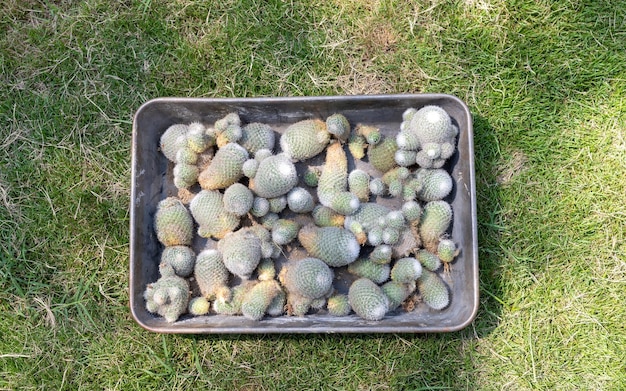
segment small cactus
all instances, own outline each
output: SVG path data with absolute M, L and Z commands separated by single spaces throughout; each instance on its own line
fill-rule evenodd
M 193 272 L 195 264 L 196 255 L 190 247 L 186 246 L 170 246 L 164 248 L 161 257 L 161 263 L 166 263 L 172 266 L 175 272 L 175 274 L 181 277 L 188 277 Z
M 170 323 L 174 322 L 183 314 L 187 311 L 189 299 L 189 283 L 183 278 L 174 275 L 172 276 L 166 276 L 162 277 L 154 283 L 148 285 L 144 294 L 144 298 L 146 301 L 146 307 L 149 312 L 156 313 L 164 317 L 166 321 Z
M 366 278 L 360 278 L 352 283 L 349 289 L 348 296 L 350 305 L 357 315 L 366 320 L 374 321 L 381 320 L 385 315 L 389 309 L 389 300 L 380 287 L 370 280 Z
M 325 163 L 319 181 L 317 188 L 317 194 L 321 204 L 332 209 L 341 214 L 349 215 L 355 212 L 360 205 L 358 198 L 347 190 L 348 180 L 348 172 L 347 157 L 341 145 L 337 143 L 330 145 L 327 149 Z
M 305 189 L 301 187 L 294 187 L 287 195 L 287 204 L 290 210 L 296 213 L 307 213 L 312 211 L 315 207 L 315 203 L 311 194 Z
M 284 245 L 289 243 L 297 237 L 300 226 L 295 221 L 284 219 L 279 219 L 273 224 L 272 229 L 272 238 L 273 242 L 279 245 Z
M 431 308 L 437 310 L 441 310 L 448 306 L 449 302 L 449 292 L 447 286 L 437 274 L 426 269 L 417 280 L 417 285 L 423 301 Z
M 450 204 L 444 201 L 433 201 L 425 204 L 419 226 L 419 232 L 421 237 L 422 243 L 426 249 L 434 253 L 437 253 L 437 248 L 440 238 L 444 235 L 452 220 L 452 210 Z
M 327 129 L 325 122 L 315 118 L 315 120 L 304 120 L 291 125 L 285 130 L 280 139 L 280 145 L 283 152 L 290 158 L 296 161 L 302 161 L 313 157 L 321 153 L 330 141 L 330 134 Z
M 362 202 L 366 202 L 369 200 L 370 192 L 369 184 L 370 182 L 370 176 L 365 171 L 358 169 L 354 169 L 348 176 L 348 187 L 350 192 L 356 196 Z
M 458 255 L 458 251 L 455 244 L 452 240 L 448 239 L 443 239 L 438 243 L 437 254 L 438 258 L 443 262 L 448 263 L 452 262 L 457 255 Z
M 241 306 L 241 313 L 247 318 L 253 320 L 258 320 L 262 319 L 273 300 L 279 293 L 281 289 L 276 280 L 267 280 L 265 281 L 260 281 L 249 290 L 248 290 L 243 299 Z
M 345 216 L 338 213 L 333 210 L 332 209 L 322 205 L 318 205 L 313 209 L 312 214 L 313 220 L 315 224 L 320 227 L 344 227 Z
M 422 265 L 426 269 L 433 272 L 437 270 L 441 267 L 442 263 L 438 256 L 425 249 L 421 249 L 415 253 L 415 257 Z
M 405 257 L 407 258 L 398 259 L 391 270 L 390 276 L 392 280 L 402 283 L 409 283 L 415 280 L 421 276 L 422 272 L 422 267 L 420 263 L 415 258 L 411 257 Z
M 198 224 L 198 234 L 202 237 L 208 238 L 213 237 L 219 239 L 223 238 L 228 233 L 233 231 L 239 225 L 240 221 L 238 216 L 225 210 L 223 202 L 223 195 L 217 191 L 211 190 L 202 190 L 191 200 L 189 208 L 193 217 Z
M 254 196 L 248 187 L 240 183 L 235 183 L 226 189 L 223 195 L 223 206 L 226 211 L 241 217 L 247 214 L 252 207 Z
M 417 193 L 417 198 L 422 201 L 429 202 L 443 199 L 449 195 L 453 186 L 453 181 L 451 176 L 444 169 L 425 169 L 423 168 L 418 170 L 415 174 L 416 179 L 421 183 L 420 189 Z
M 404 302 L 415 289 L 415 282 L 407 283 L 402 283 L 395 281 L 389 281 L 381 286 L 382 290 L 389 299 L 389 311 L 394 310 Z
M 298 238 L 303 247 L 308 251 L 311 256 L 318 258 L 325 262 L 330 266 L 337 267 L 348 265 L 357 259 L 360 251 L 360 246 L 354 234 L 348 230 L 336 227 L 317 227 L 314 225 L 310 224 L 299 230 Z
M 282 154 L 278 154 L 263 159 L 259 164 L 256 174 L 251 182 L 250 187 L 258 197 L 273 198 L 281 196 L 287 193 L 297 184 L 298 180 L 296 169 L 294 165 L 286 155 Z
M 250 123 L 242 128 L 242 136 L 239 142 L 249 153 L 253 155 L 259 150 L 264 149 L 272 150 L 274 148 L 275 140 L 275 133 L 272 128 L 268 125 L 260 123 Z
M 261 241 L 254 231 L 248 228 L 244 228 L 226 235 L 218 243 L 218 250 L 222 253 L 224 264 L 229 271 L 243 279 L 249 279 L 261 260 Z
M 373 126 L 366 125 L 362 124 L 358 124 L 355 129 L 356 134 L 361 136 L 365 138 L 366 142 L 371 146 L 377 145 L 383 138 L 381 133 L 379 129 Z
M 224 265 L 222 255 L 216 249 L 208 249 L 199 253 L 196 260 L 194 271 L 194 277 L 203 296 L 211 300 L 216 298 L 227 299 L 230 293 L 227 286 L 229 277 L 228 271 Z
M 333 135 L 342 142 L 345 142 L 349 138 L 350 132 L 350 125 L 346 117 L 341 114 L 333 114 L 326 119 L 326 124 L 328 132 Z
M 287 206 L 287 200 L 286 196 L 279 196 L 281 197 L 277 197 L 269 199 L 268 200 L 270 204 L 270 212 L 275 213 L 279 213 L 283 211 Z
M 248 160 L 248 152 L 242 147 L 235 143 L 228 143 L 217 151 L 210 165 L 199 174 L 198 181 L 203 189 L 208 190 L 223 189 L 237 182 L 243 175 L 242 167 L 246 160 Z
M 308 299 L 314 299 L 322 297 L 331 289 L 334 276 L 332 269 L 320 259 L 310 257 L 286 264 L 279 275 L 279 279 L 281 283 L 290 294 L 295 294 Z
M 158 203 L 156 213 L 154 219 L 154 227 L 158 240 L 165 246 L 190 245 L 193 238 L 193 222 L 192 217 L 187 209 L 179 199 L 174 197 L 168 197 Z
M 356 276 L 368 278 L 377 284 L 383 283 L 389 279 L 390 273 L 390 266 L 386 264 L 375 263 L 369 259 L 359 259 L 348 265 L 348 272 Z
M 349 315 L 352 310 L 349 301 L 348 296 L 344 294 L 336 294 L 328 298 L 327 302 L 327 306 L 328 314 L 332 316 L 341 317 Z
M 365 150 L 367 147 L 367 143 L 366 138 L 362 136 L 357 134 L 351 134 L 348 144 L 348 148 L 353 158 L 360 160 L 365 156 Z
M 184 124 L 174 124 L 167 128 L 160 138 L 160 149 L 167 159 L 175 163 L 177 162 L 176 155 L 179 149 L 187 146 L 187 136 L 188 126 Z
M 188 306 L 188 311 L 191 315 L 198 316 L 207 315 L 210 310 L 210 302 L 204 297 L 196 297 L 191 299 Z
M 383 173 L 388 171 L 396 166 L 395 158 L 395 154 L 398 149 L 396 142 L 394 138 L 384 137 L 380 143 L 368 148 L 368 156 L 369 162 L 374 168 Z

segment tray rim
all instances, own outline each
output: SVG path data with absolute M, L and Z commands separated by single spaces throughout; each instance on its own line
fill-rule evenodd
M 440 93 L 404 93 L 398 94 L 350 95 L 293 96 L 281 97 L 222 97 L 218 98 L 172 97 L 164 96 L 151 99 L 142 104 L 133 115 L 131 150 L 131 173 L 129 259 L 129 305 L 133 319 L 143 328 L 148 331 L 165 334 L 329 334 L 357 334 L 408 333 L 414 334 L 431 333 L 447 333 L 462 330 L 474 321 L 478 312 L 480 295 L 479 281 L 478 239 L 474 151 L 473 117 L 466 103 L 455 95 Z M 473 247 L 470 256 L 475 266 L 470 277 L 475 288 L 471 300 L 472 308 L 466 320 L 450 326 L 420 326 L 416 324 L 409 326 L 376 326 L 376 322 L 372 322 L 372 328 L 348 326 L 344 327 L 293 327 L 282 329 L 260 325 L 254 328 L 218 327 L 193 327 L 181 328 L 179 323 L 155 327 L 145 323 L 137 312 L 137 305 L 133 291 L 135 286 L 133 268 L 135 261 L 135 234 L 133 228 L 135 224 L 135 213 L 134 202 L 136 198 L 137 158 L 136 153 L 138 140 L 137 121 L 142 112 L 151 106 L 162 102 L 171 103 L 206 103 L 219 104 L 248 103 L 252 104 L 267 103 L 325 101 L 330 102 L 340 100 L 360 101 L 375 100 L 389 101 L 413 99 L 424 100 L 448 99 L 454 101 L 462 110 L 467 120 L 468 154 L 472 157 L 469 161 L 469 178 L 463 178 L 469 186 L 470 200 L 469 204 L 471 219 L 470 229 Z

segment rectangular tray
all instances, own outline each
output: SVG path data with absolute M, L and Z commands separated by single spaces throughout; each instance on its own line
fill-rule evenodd
M 130 229 L 130 306 L 132 315 L 139 325 L 148 330 L 161 333 L 413 333 L 457 331 L 468 325 L 475 317 L 479 303 L 476 207 L 472 116 L 465 103 L 453 96 L 442 94 L 402 94 L 395 95 L 339 96 L 266 98 L 160 98 L 148 101 L 137 110 L 133 121 Z M 172 124 L 200 121 L 210 125 L 230 112 L 238 112 L 243 123 L 256 122 L 267 123 L 280 133 L 290 124 L 304 119 L 317 118 L 323 119 L 336 112 L 346 116 L 352 126 L 358 123 L 370 124 L 379 127 L 384 134 L 392 136 L 398 132 L 404 110 L 410 107 L 418 109 L 426 105 L 438 105 L 445 109 L 459 128 L 457 151 L 444 166 L 454 179 L 454 190 L 446 199 L 453 207 L 453 220 L 450 232 L 461 251 L 452 264 L 450 273 L 443 276 L 450 289 L 452 303 L 444 310 L 434 311 L 421 302 L 412 312 L 399 311 L 389 314 L 379 321 L 366 321 L 353 314 L 342 318 L 321 314 L 314 314 L 303 317 L 284 316 L 253 321 L 240 316 L 211 315 L 196 317 L 185 315 L 172 324 L 146 310 L 143 294 L 147 284 L 157 280 L 159 257 L 162 250 L 153 229 L 153 218 L 157 203 L 165 197 L 177 194 L 167 178 L 172 165 L 159 150 L 159 137 Z

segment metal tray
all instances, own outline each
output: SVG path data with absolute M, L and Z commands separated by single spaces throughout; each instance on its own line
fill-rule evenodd
M 335 96 L 268 98 L 159 98 L 147 102 L 137 110 L 133 121 L 130 227 L 130 306 L 133 318 L 146 330 L 163 333 L 415 333 L 456 331 L 468 325 L 475 317 L 479 303 L 476 207 L 472 117 L 465 103 L 453 96 L 442 94 L 409 94 L 399 95 Z M 403 111 L 410 107 L 419 108 L 431 104 L 439 105 L 446 110 L 460 129 L 456 153 L 445 165 L 455 182 L 453 191 L 446 200 L 452 204 L 454 218 L 449 232 L 461 250 L 448 274 L 441 274 L 450 288 L 451 304 L 442 311 L 431 310 L 422 302 L 411 312 L 398 311 L 389 314 L 379 321 L 366 321 L 353 314 L 339 318 L 320 313 L 299 317 L 267 317 L 260 321 L 252 321 L 240 316 L 211 315 L 196 317 L 185 315 L 172 324 L 146 310 L 143 292 L 147 284 L 156 281 L 161 247 L 153 230 L 153 218 L 157 203 L 162 199 L 177 192 L 168 179 L 172 166 L 159 150 L 159 140 L 162 133 L 172 124 L 199 121 L 209 124 L 231 112 L 237 112 L 245 123 L 254 122 L 267 123 L 280 133 L 290 124 L 304 119 L 315 118 L 323 119 L 334 113 L 343 113 L 353 125 L 363 123 L 378 126 L 384 134 L 393 135 L 398 131 Z M 206 243 L 196 241 L 193 246 L 199 251 Z

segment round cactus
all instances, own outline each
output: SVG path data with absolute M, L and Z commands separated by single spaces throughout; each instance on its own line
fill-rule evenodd
M 396 166 L 395 158 L 395 154 L 398 149 L 396 142 L 394 138 L 385 137 L 380 143 L 374 146 L 370 146 L 367 153 L 369 162 L 374 168 L 383 173 L 384 173 Z
M 312 214 L 313 220 L 315 224 L 320 227 L 343 227 L 345 219 L 345 216 L 339 214 L 330 208 L 322 205 L 318 205 L 313 209 Z
M 321 175 L 321 169 L 318 167 L 308 166 L 303 176 L 303 180 L 305 184 L 311 187 L 316 187 L 318 186 L 319 178 Z
M 400 150 L 409 151 L 418 151 L 420 147 L 420 143 L 418 137 L 412 132 L 406 130 L 402 130 L 397 134 L 396 138 L 396 142 Z
M 381 142 L 382 136 L 380 131 L 377 127 L 361 124 L 359 124 L 355 129 L 355 133 L 365 138 L 366 142 L 371 146 L 376 145 Z
M 211 190 L 202 190 L 190 201 L 190 210 L 193 217 L 199 225 L 198 234 L 202 237 L 214 237 L 219 239 L 228 233 L 233 231 L 239 225 L 240 221 L 238 216 L 225 210 L 223 202 L 223 195 L 217 191 Z
M 256 174 L 259 165 L 259 161 L 256 159 L 247 159 L 242 166 L 242 171 L 243 175 L 249 178 L 253 178 Z
M 222 255 L 216 249 L 208 249 L 199 253 L 196 260 L 194 271 L 194 277 L 203 296 L 209 299 L 213 299 L 217 297 L 223 299 L 228 297 L 229 293 L 227 286 L 229 277 L 228 271 L 224 265 Z
M 297 184 L 298 180 L 296 169 L 294 165 L 286 155 L 282 154 L 278 154 L 263 159 L 260 163 L 255 176 L 250 186 L 257 196 L 268 198 L 273 198 L 281 196 L 287 193 Z
M 161 257 L 161 263 L 166 263 L 172 266 L 175 272 L 175 274 L 181 277 L 188 277 L 193 272 L 195 264 L 196 255 L 190 247 L 186 246 L 170 246 L 164 248 Z
M 210 135 L 206 133 L 206 128 L 203 124 L 198 122 L 190 123 L 188 127 L 187 138 L 187 145 L 193 152 L 198 153 L 202 153 L 211 146 L 215 145 L 215 139 Z
M 199 172 L 197 166 L 192 164 L 177 163 L 174 168 L 173 172 L 174 178 L 174 183 L 177 188 L 182 189 L 186 189 L 192 186 L 196 183 L 198 176 Z
M 375 263 L 369 259 L 357 259 L 357 260 L 348 265 L 348 272 L 356 276 L 360 277 L 364 277 L 369 279 L 378 284 L 383 283 L 389 279 L 390 273 L 390 266 L 386 264 Z
M 240 183 L 235 183 L 226 189 L 223 195 L 223 200 L 224 210 L 225 210 L 238 216 L 245 216 L 251 208 L 254 200 L 254 196 L 250 190 L 244 185 Z
M 175 161 L 177 163 L 182 163 L 190 165 L 194 165 L 197 163 L 198 159 L 198 154 L 187 147 L 183 147 L 179 149 L 178 149 L 175 156 L 176 156 Z
M 438 258 L 442 261 L 446 263 L 452 262 L 458 253 L 456 245 L 452 240 L 448 239 L 443 239 L 438 243 L 437 254 Z
M 447 286 L 437 274 L 424 269 L 422 275 L 417 280 L 417 285 L 423 301 L 431 308 L 437 310 L 441 310 L 448 306 L 449 302 L 449 292 Z
M 242 283 L 232 288 L 230 298 L 219 298 L 214 301 L 213 305 L 213 309 L 217 314 L 226 315 L 236 315 L 241 314 L 241 306 L 246 293 L 255 285 L 254 281 L 245 280 L 247 281 L 242 281 Z
M 318 258 L 325 262 L 330 266 L 337 267 L 348 265 L 356 260 L 360 251 L 360 246 L 354 234 L 348 230 L 336 227 L 320 227 L 310 224 L 299 230 L 298 237 L 299 241 L 311 256 Z
M 380 287 L 370 280 L 366 278 L 360 278 L 352 283 L 349 289 L 348 296 L 350 305 L 357 315 L 366 320 L 374 321 L 381 320 L 387 312 L 389 308 L 389 300 Z
M 369 186 L 370 193 L 376 196 L 379 196 L 384 195 L 385 191 L 386 191 L 387 187 L 381 178 L 374 178 L 370 181 Z
M 349 191 L 353 194 L 362 202 L 367 202 L 369 199 L 370 191 L 369 184 L 370 180 L 370 176 L 365 171 L 358 169 L 354 169 L 348 176 L 348 185 Z
M 262 217 L 269 213 L 270 208 L 270 204 L 268 200 L 266 198 L 260 197 L 255 197 L 253 201 L 252 208 L 251 206 L 250 212 L 253 216 L 258 217 Z
M 242 167 L 246 160 L 248 160 L 248 152 L 242 147 L 235 143 L 228 143 L 217 151 L 210 165 L 200 173 L 198 180 L 202 188 L 208 190 L 223 189 L 237 182 L 243 175 Z
M 415 282 L 410 283 L 406 284 L 395 281 L 389 281 L 381 286 L 382 290 L 389 299 L 389 310 L 394 310 L 404 302 L 409 296 L 415 288 Z
M 176 155 L 179 149 L 187 146 L 187 140 L 186 135 L 188 130 L 188 126 L 184 124 L 174 124 L 167 128 L 160 138 L 160 149 L 167 159 L 175 163 L 177 162 Z
M 367 146 L 367 142 L 364 136 L 356 134 L 351 134 L 348 144 L 348 148 L 353 158 L 358 160 L 362 159 L 365 155 L 365 150 Z
M 437 270 L 441 267 L 442 263 L 438 256 L 425 249 L 421 249 L 415 253 L 415 257 L 422 265 L 426 269 L 433 272 Z
M 287 206 L 287 200 L 286 196 L 282 196 L 278 197 L 272 198 L 268 200 L 270 204 L 270 212 L 275 213 L 279 213 L 283 211 Z
M 411 119 L 409 130 L 418 136 L 419 139 L 422 146 L 427 143 L 440 143 L 449 139 L 454 136 L 451 129 L 451 121 L 450 117 L 445 110 L 438 106 L 433 105 L 429 105 L 418 110 Z
M 326 119 L 326 124 L 328 132 L 333 135 L 338 139 L 343 142 L 347 140 L 350 134 L 350 125 L 346 117 L 341 114 L 333 114 Z
M 253 320 L 258 320 L 262 319 L 273 300 L 279 293 L 281 289 L 276 280 L 268 280 L 266 281 L 260 281 L 249 290 L 244 297 L 241 306 L 241 313 L 247 318 Z
M 285 310 L 286 300 L 287 297 L 285 292 L 281 288 L 265 311 L 267 315 L 274 317 L 280 316 L 284 314 Z
M 270 258 L 263 258 L 257 267 L 257 279 L 260 281 L 271 280 L 276 277 L 276 272 L 275 265 L 274 261 Z
M 158 240 L 165 246 L 190 245 L 193 238 L 193 221 L 192 217 L 187 209 L 179 199 L 174 197 L 168 197 L 158 203 L 154 219 L 154 227 Z
M 298 234 L 299 228 L 300 228 L 299 224 L 294 221 L 285 219 L 279 219 L 273 224 L 272 229 L 272 239 L 276 244 L 280 245 L 284 245 L 290 243 Z
M 280 145 L 283 152 L 290 158 L 296 161 L 306 160 L 315 156 L 322 152 L 330 140 L 330 134 L 327 129 L 325 122 L 315 118 L 315 120 L 304 120 L 291 125 L 285 130 L 280 139 Z
M 327 306 L 328 314 L 332 316 L 342 317 L 349 315 L 352 310 L 349 301 L 348 296 L 344 294 L 336 294 L 328 298 L 327 302 Z
M 407 258 L 398 259 L 395 263 L 391 271 L 390 275 L 392 280 L 402 283 L 409 283 L 415 280 L 421 276 L 422 272 L 422 267 L 419 261 L 412 257 L 405 257 Z
M 307 213 L 312 211 L 315 207 L 315 203 L 311 194 L 305 189 L 301 187 L 294 187 L 287 195 L 287 204 L 290 210 L 296 213 Z
M 222 118 L 217 120 L 214 124 L 215 129 L 218 134 L 224 132 L 229 125 L 241 125 L 241 120 L 238 114 L 234 112 L 230 112 Z
M 444 169 L 427 169 L 421 168 L 415 174 L 416 179 L 423 184 L 417 194 L 418 199 L 427 202 L 441 200 L 449 195 L 453 186 L 453 181 L 451 176 Z
M 268 125 L 260 123 L 251 123 L 242 128 L 242 137 L 238 142 L 250 153 L 254 155 L 258 150 L 264 149 L 273 150 L 275 143 L 275 133 L 272 128 Z
M 174 275 L 170 276 L 162 277 L 154 283 L 148 285 L 144 294 L 144 298 L 146 301 L 146 307 L 150 312 L 159 314 L 164 317 L 166 321 L 170 323 L 174 322 L 183 314 L 187 311 L 189 299 L 189 283 L 183 278 Z
M 423 245 L 428 250 L 434 253 L 437 253 L 437 248 L 440 238 L 444 235 L 450 224 L 452 219 L 452 210 L 450 205 L 444 201 L 433 201 L 425 204 L 419 226 L 419 231 Z
M 334 276 L 333 271 L 320 259 L 310 257 L 286 264 L 278 277 L 288 292 L 310 299 L 314 299 L 322 297 L 331 289 Z
M 379 264 L 388 264 L 391 262 L 392 252 L 392 247 L 385 244 L 381 244 L 376 246 L 370 254 L 369 259 L 373 262 Z
M 395 152 L 394 159 L 397 164 L 403 167 L 407 167 L 416 164 L 416 156 L 417 152 L 408 150 L 399 149 Z
M 408 201 L 403 204 L 402 209 L 405 218 L 408 222 L 412 222 L 419 221 L 420 217 L 421 217 L 422 211 L 421 207 L 419 203 L 414 201 Z
M 250 228 L 243 228 L 235 232 L 226 235 L 218 243 L 218 250 L 222 253 L 224 264 L 229 271 L 243 279 L 249 279 L 261 260 L 261 241 L 257 235 Z
M 188 306 L 188 312 L 193 315 L 196 316 L 206 315 L 210 310 L 210 302 L 204 297 L 196 297 L 191 299 Z

